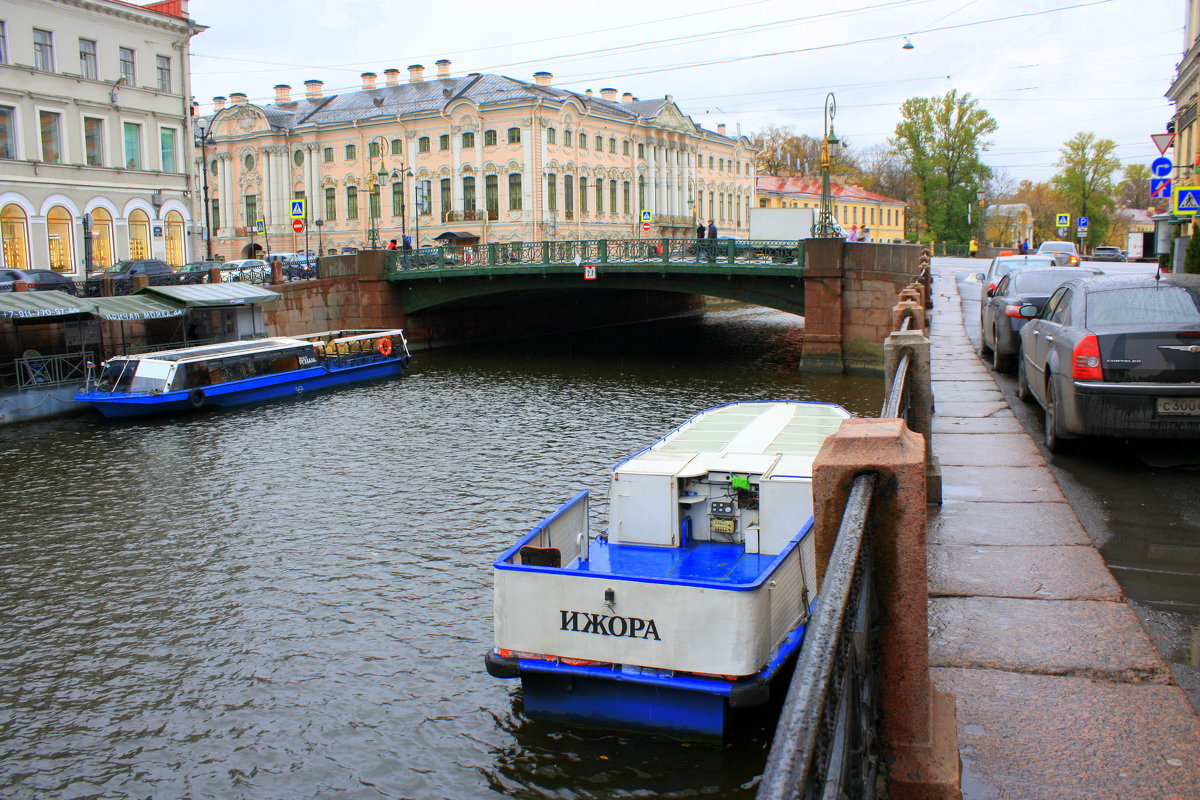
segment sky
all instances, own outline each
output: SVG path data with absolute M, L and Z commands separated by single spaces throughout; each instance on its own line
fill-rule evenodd
M 797 133 L 821 136 L 826 93 L 836 95 L 835 131 L 856 150 L 884 143 L 894 132 L 901 104 L 908 98 L 941 96 L 951 89 L 970 93 L 999 123 L 983 161 L 1009 179 L 1049 180 L 1063 144 L 1081 130 L 1115 141 L 1122 164 L 1149 164 L 1158 154 L 1149 136 L 1164 131 L 1173 109 L 1164 97 L 1183 53 L 1185 0 L 657 0 L 509 0 L 503 3 L 354 0 L 191 0 L 189 14 L 207 29 L 192 42 L 193 93 L 207 114 L 213 96 L 244 92 L 255 102 L 271 102 L 275 83 L 289 84 L 298 95 L 306 79 L 324 80 L 326 93 L 359 89 L 361 72 L 398 68 L 406 81 L 408 64 L 424 64 L 428 79 L 440 58 L 451 59 L 452 76 L 481 71 L 531 81 L 534 71 L 551 71 L 555 86 L 576 91 L 611 87 L 644 100 L 667 95 L 700 126 L 749 135 L 769 124 L 792 126 Z

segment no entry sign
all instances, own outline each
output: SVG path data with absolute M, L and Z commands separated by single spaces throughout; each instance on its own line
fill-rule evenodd
M 295 219 L 292 223 L 293 231 L 296 233 L 301 233 L 304 231 L 305 225 L 304 221 L 301 219 Z
M 643 222 L 642 225 L 642 230 L 645 231 L 650 231 L 651 227 L 651 223 L 649 222 Z

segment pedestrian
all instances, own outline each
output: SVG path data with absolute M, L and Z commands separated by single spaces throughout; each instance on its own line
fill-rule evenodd
M 860 240 L 866 242 L 870 242 L 870 229 L 864 225 L 860 232 Z
M 412 251 L 412 240 L 410 236 L 404 236 L 403 249 L 405 251 Z
M 1028 254 L 1028 243 L 1027 239 L 1023 239 L 1019 245 L 1019 251 L 1022 256 Z
M 390 250 L 396 250 L 398 245 L 397 240 L 393 239 L 388 242 L 387 249 Z
M 975 258 L 977 254 L 978 250 L 978 244 L 975 238 L 971 238 L 969 245 L 969 258 Z
M 706 227 L 701 221 L 697 220 L 695 252 L 697 261 L 701 258 L 704 247 L 704 240 L 706 236 Z
M 707 227 L 708 248 L 708 259 L 709 263 L 715 263 L 716 257 L 716 251 L 717 247 L 716 240 L 718 236 L 718 231 L 713 219 L 709 219 Z
M 847 240 L 850 242 L 858 242 L 858 230 L 856 224 L 852 224 L 849 235 Z

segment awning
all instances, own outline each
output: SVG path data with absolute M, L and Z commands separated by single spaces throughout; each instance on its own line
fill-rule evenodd
M 434 240 L 467 239 L 479 239 L 479 236 L 475 234 L 466 232 L 460 232 L 448 231 L 434 237 Z
M 185 309 L 180 305 L 152 296 L 131 295 L 127 296 L 103 297 L 94 299 L 96 313 L 99 318 L 105 320 L 123 321 L 144 320 L 177 317 L 184 315 Z
M 224 282 L 213 284 L 173 285 L 144 287 L 136 292 L 135 297 L 148 295 L 183 305 L 189 308 L 206 307 L 224 307 L 257 304 L 279 300 L 280 294 L 269 289 L 247 282 Z
M 95 309 L 95 300 L 78 298 L 61 291 L 45 291 L 15 292 L 0 294 L 0 318 L 13 319 L 50 318 L 92 313 Z

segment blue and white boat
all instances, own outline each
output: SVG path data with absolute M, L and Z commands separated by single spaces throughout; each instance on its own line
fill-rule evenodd
M 742 402 L 711 408 L 611 469 L 610 526 L 593 538 L 589 531 L 589 493 L 581 491 L 494 561 L 494 647 L 484 661 L 492 677 L 521 679 L 525 712 L 532 716 L 602 726 L 645 728 L 686 735 L 721 737 L 729 710 L 766 704 L 772 682 L 799 650 L 817 588 L 812 527 L 812 463 L 823 442 L 850 415 L 837 405 L 794 402 Z
M 75 401 L 90 404 L 107 417 L 121 418 L 208 408 L 223 408 L 294 396 L 339 385 L 400 375 L 412 359 L 402 329 L 378 330 L 330 331 L 297 337 L 279 337 L 214 344 L 117 357 L 107 360 L 75 396 Z

